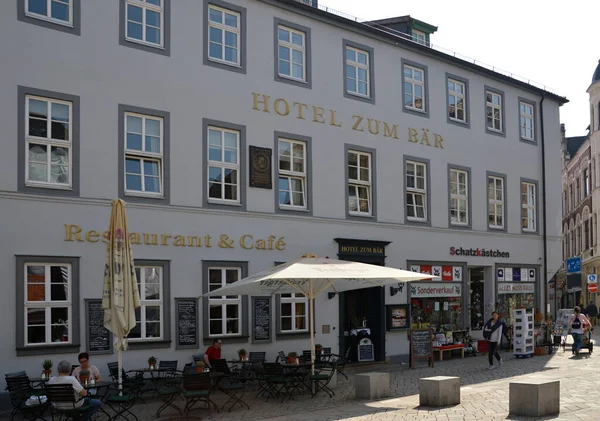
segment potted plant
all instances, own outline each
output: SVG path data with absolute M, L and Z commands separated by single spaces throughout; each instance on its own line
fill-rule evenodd
M 197 373 L 201 373 L 204 372 L 205 366 L 205 365 L 204 361 L 199 360 L 197 361 L 196 362 L 196 371 Z
M 157 360 L 156 359 L 154 356 L 151 356 L 148 360 L 149 368 L 151 369 L 155 369 L 156 367 Z
M 295 352 L 289 352 L 287 356 L 289 364 L 295 364 L 297 359 L 297 353 Z
M 238 352 L 239 360 L 242 361 L 246 360 L 247 351 L 243 348 L 242 348 L 238 350 Z
M 79 377 L 80 383 L 84 385 L 89 381 L 90 377 L 90 372 L 91 371 L 84 369 L 80 371 Z
M 315 352 L 320 353 L 322 350 L 323 346 L 320 344 L 315 344 Z
M 43 372 L 46 378 L 49 379 L 52 371 L 51 369 L 53 365 L 52 361 L 48 359 L 44 360 L 42 365 L 43 367 Z

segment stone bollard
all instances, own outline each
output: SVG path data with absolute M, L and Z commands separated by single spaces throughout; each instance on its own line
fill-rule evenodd
M 556 414 L 560 412 L 560 380 L 534 379 L 525 379 L 518 381 L 509 383 L 509 413 L 512 415 L 537 417 Z
M 440 376 L 434 376 L 436 377 L 422 378 L 419 379 L 419 401 L 421 406 L 436 407 L 442 407 L 460 404 L 460 377 Z
M 371 372 L 369 373 L 356 374 L 354 377 L 354 381 L 356 398 L 361 399 L 375 399 L 389 397 L 390 381 L 389 373 L 385 372 Z

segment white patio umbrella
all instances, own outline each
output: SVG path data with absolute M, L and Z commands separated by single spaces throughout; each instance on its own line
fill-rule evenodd
M 108 232 L 110 237 L 106 247 L 106 257 L 102 306 L 104 310 L 104 326 L 114 334 L 114 344 L 118 354 L 118 384 L 119 394 L 122 394 L 122 351 L 128 349 L 127 336 L 136 325 L 135 309 L 140 307 L 140 301 L 136 275 L 128 228 L 124 201 L 119 199 L 112 201 L 111 215 Z
M 249 295 L 293 293 L 302 293 L 309 299 L 310 316 L 309 320 L 310 332 L 312 374 L 314 374 L 315 351 L 314 346 L 314 300 L 317 295 L 327 292 L 340 292 L 377 286 L 382 287 L 400 282 L 409 282 L 423 280 L 430 280 L 434 276 L 394 268 L 311 256 L 286 263 L 256 274 L 202 295 L 203 297 L 229 295 Z

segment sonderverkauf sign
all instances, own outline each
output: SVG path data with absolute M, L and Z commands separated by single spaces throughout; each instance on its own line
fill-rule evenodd
M 462 293 L 462 284 L 455 284 L 449 285 L 433 283 L 420 283 L 413 283 L 410 285 L 411 289 L 411 297 L 414 298 L 441 297 L 461 297 Z

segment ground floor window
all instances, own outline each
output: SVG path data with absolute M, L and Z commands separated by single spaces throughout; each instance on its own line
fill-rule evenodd
M 499 294 L 497 299 L 496 310 L 499 314 L 500 319 L 504 320 L 508 326 L 512 325 L 513 310 L 517 309 L 530 308 L 535 308 L 535 295 L 532 293 L 525 293 L 523 294 Z
M 461 297 L 429 297 L 425 298 L 411 298 L 411 328 L 418 328 L 420 323 L 420 327 L 429 327 L 433 328 L 437 331 L 454 331 L 463 329 L 463 320 L 462 313 L 463 301 Z

